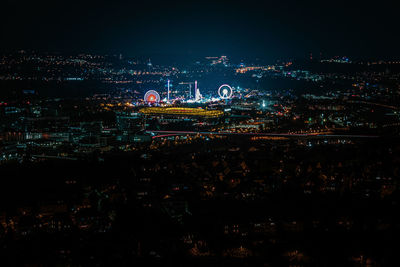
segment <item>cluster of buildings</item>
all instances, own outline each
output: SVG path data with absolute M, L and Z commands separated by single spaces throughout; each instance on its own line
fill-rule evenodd
M 399 219 L 380 213 L 383 208 L 393 215 L 398 208 L 399 151 L 398 140 L 400 120 L 398 73 L 376 70 L 360 72 L 315 71 L 292 62 L 261 66 L 254 64 L 235 64 L 226 57 L 211 57 L 188 66 L 157 66 L 148 61 L 125 60 L 120 56 L 79 55 L 74 57 L 39 55 L 24 52 L 14 56 L 3 56 L 0 62 L 0 84 L 14 80 L 27 81 L 9 94 L 0 94 L 0 171 L 6 184 L 0 193 L 3 203 L 13 203 L 0 207 L 0 242 L 3 252 L 20 244 L 35 244 L 48 237 L 52 241 L 46 252 L 62 264 L 92 265 L 104 263 L 104 250 L 111 250 L 113 259 L 125 259 L 127 266 L 139 259 L 167 259 L 173 255 L 181 255 L 189 262 L 217 262 L 222 258 L 240 264 L 242 259 L 250 259 L 264 266 L 284 262 L 295 267 L 321 263 L 321 255 L 331 255 L 348 263 L 371 264 L 387 257 L 386 251 L 390 245 L 386 241 Z M 43 90 L 45 84 L 61 91 L 64 86 L 99 86 L 98 91 L 54 96 Z M 8 60 L 10 68 L 32 63 L 23 73 L 3 70 Z M 334 252 L 326 240 L 333 239 L 345 249 Z M 346 67 L 360 65 L 343 59 L 347 62 L 321 62 Z M 353 235 L 363 235 L 366 241 L 355 245 L 350 242 Z M 374 214 L 374 220 L 365 219 L 368 214 Z M 28 252 L 26 261 L 35 261 Z M 72 242 L 57 242 L 65 237 Z M 332 213 L 331 203 L 338 203 Z M 72 241 L 81 244 L 73 247 Z

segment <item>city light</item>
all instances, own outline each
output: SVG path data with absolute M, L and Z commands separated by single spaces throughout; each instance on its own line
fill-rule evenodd
M 1 4 L 0 82 L 0 253 L 3 266 L 344 266 L 399 266 L 400 196 L 400 41 L 397 2 L 319 1 L 82 1 L 9 1 Z

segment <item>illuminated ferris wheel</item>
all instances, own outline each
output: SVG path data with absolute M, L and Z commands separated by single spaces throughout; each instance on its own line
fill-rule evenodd
M 230 99 L 232 96 L 233 92 L 233 88 L 227 84 L 224 84 L 220 86 L 218 90 L 218 95 L 219 95 L 221 99 Z
M 160 101 L 160 96 L 157 91 L 153 90 L 148 90 L 150 91 L 147 91 L 144 97 L 144 101 L 149 104 L 159 103 Z

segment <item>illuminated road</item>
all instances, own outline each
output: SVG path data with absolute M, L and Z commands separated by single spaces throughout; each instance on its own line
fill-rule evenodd
M 372 135 L 359 135 L 337 134 L 315 133 L 292 134 L 290 133 L 243 133 L 221 132 L 205 132 L 199 131 L 201 132 L 191 131 L 145 131 L 148 133 L 160 134 L 152 138 L 159 138 L 172 136 L 179 135 L 195 135 L 199 134 L 204 135 L 235 135 L 258 136 L 281 137 L 324 137 L 345 138 L 377 138 L 380 136 Z

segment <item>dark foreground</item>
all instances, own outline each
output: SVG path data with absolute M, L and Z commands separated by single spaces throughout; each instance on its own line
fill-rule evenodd
M 205 141 L 199 140 L 188 145 L 169 146 L 156 150 L 144 150 L 121 154 L 100 154 L 84 160 L 13 163 L 0 166 L 2 182 L 0 197 L 0 255 L 4 265 L 47 266 L 124 266 L 156 264 L 160 265 L 189 266 L 389 266 L 397 262 L 400 251 L 398 241 L 400 236 L 399 191 L 400 144 L 397 139 L 384 139 L 331 143 L 304 143 L 294 140 L 280 140 L 253 142 L 223 138 L 217 140 Z

